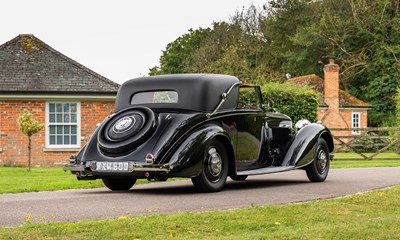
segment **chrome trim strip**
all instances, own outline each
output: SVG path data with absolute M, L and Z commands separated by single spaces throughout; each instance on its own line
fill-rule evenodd
M 243 175 L 259 175 L 264 174 L 281 172 L 295 169 L 295 167 L 293 166 L 286 166 L 282 167 L 268 167 L 257 169 L 251 170 L 237 171 L 236 175 L 240 176 Z
M 225 92 L 221 94 L 221 99 L 217 106 L 216 107 L 213 112 L 209 113 L 206 114 L 207 118 L 209 118 L 216 113 L 225 101 L 227 98 L 227 97 L 233 89 L 235 87 L 238 85 L 240 85 L 243 83 L 240 81 L 238 82 L 237 82 L 231 85 L 229 89 Z

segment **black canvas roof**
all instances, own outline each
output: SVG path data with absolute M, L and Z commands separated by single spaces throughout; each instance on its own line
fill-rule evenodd
M 123 84 L 118 92 L 115 107 L 116 112 L 131 106 L 131 99 L 134 93 L 158 90 L 172 90 L 178 92 L 178 103 L 172 104 L 146 104 L 146 106 L 153 108 L 173 108 L 208 112 L 213 111 L 220 101 L 221 99 L 221 94 L 225 92 L 235 83 L 239 82 L 238 78 L 229 75 L 207 74 L 172 74 L 170 75 L 164 75 L 138 78 L 127 81 Z M 221 106 L 220 110 L 229 109 L 233 109 L 236 107 L 239 88 L 237 86 L 229 95 L 225 103 Z

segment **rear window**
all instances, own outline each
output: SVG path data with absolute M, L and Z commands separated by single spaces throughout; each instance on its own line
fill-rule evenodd
M 134 94 L 131 99 L 131 104 L 136 104 L 157 103 L 178 103 L 178 93 L 175 91 L 171 91 L 167 90 L 169 91 L 155 91 L 139 92 Z

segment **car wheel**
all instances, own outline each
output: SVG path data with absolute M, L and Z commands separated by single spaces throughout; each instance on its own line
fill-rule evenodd
M 101 151 L 106 154 L 123 154 L 133 150 L 147 139 L 154 131 L 157 124 L 155 113 L 150 109 L 146 107 L 134 107 L 123 110 L 105 121 L 100 127 L 98 134 L 98 144 Z
M 229 177 L 231 178 L 231 179 L 235 181 L 243 181 L 247 179 L 248 175 L 233 175 Z
M 102 180 L 105 186 L 111 190 L 115 191 L 122 190 L 129 190 L 136 182 L 136 178 L 120 178 L 108 177 L 104 177 L 106 178 L 102 178 Z
M 316 150 L 316 154 L 314 160 L 311 164 L 307 166 L 306 171 L 308 177 L 311 182 L 324 182 L 327 177 L 329 170 L 330 165 L 329 152 L 327 144 L 325 140 L 321 138 L 318 141 L 318 142 Z
M 225 147 L 222 143 L 213 139 L 206 149 L 204 156 L 201 173 L 199 176 L 192 178 L 192 181 L 197 190 L 201 192 L 214 192 L 221 191 L 226 181 L 228 173 L 228 155 L 227 151 Z

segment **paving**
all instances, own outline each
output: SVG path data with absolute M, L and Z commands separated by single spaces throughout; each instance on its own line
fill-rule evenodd
M 12 194 L 0 194 L 0 227 L 10 227 L 23 225 L 28 220 L 32 222 L 52 222 L 118 218 L 122 216 L 138 216 L 154 214 L 169 214 L 187 212 L 210 211 L 243 208 L 266 205 L 293 203 L 322 199 L 334 198 L 388 187 L 400 184 L 400 167 L 386 167 L 379 168 L 331 169 L 327 180 L 323 183 L 313 183 L 309 182 L 304 171 L 300 170 L 268 175 L 251 176 L 245 181 L 228 181 L 223 191 L 216 193 L 197 193 L 189 180 L 184 180 L 172 182 L 154 183 L 134 186 L 130 191 L 120 192 L 113 192 L 105 188 L 84 190 L 73 190 Z

